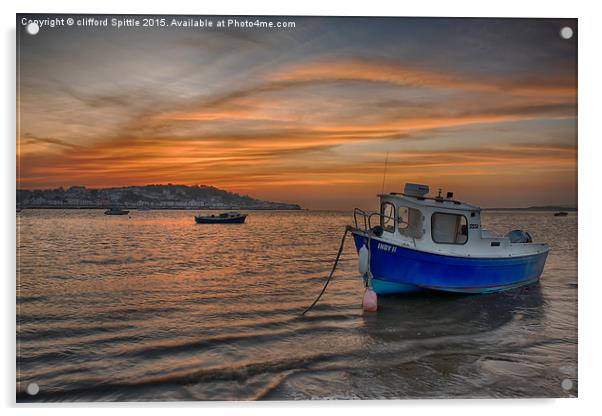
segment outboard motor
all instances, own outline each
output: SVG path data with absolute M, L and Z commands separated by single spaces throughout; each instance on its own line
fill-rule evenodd
M 522 230 L 513 230 L 506 234 L 506 237 L 509 238 L 510 242 L 513 243 L 532 243 L 532 239 L 531 235 L 527 232 Z

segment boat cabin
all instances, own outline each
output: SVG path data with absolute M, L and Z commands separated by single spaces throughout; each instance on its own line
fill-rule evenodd
M 450 255 L 482 257 L 494 257 L 522 255 L 544 249 L 545 245 L 533 244 L 528 241 L 511 241 L 510 236 L 499 236 L 481 228 L 481 211 L 480 207 L 455 200 L 449 191 L 444 198 L 440 191 L 436 197 L 428 197 L 429 186 L 407 183 L 403 193 L 380 194 L 380 210 L 378 214 L 379 224 L 372 216 L 370 227 L 380 226 L 378 239 L 394 244 L 428 252 Z

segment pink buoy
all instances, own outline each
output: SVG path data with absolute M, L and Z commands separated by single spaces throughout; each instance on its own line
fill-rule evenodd
M 362 304 L 364 313 L 365 312 L 376 312 L 378 308 L 377 301 L 377 294 L 370 288 L 366 288 L 363 298 L 363 304 Z

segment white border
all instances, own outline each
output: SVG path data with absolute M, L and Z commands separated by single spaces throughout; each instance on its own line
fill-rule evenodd
M 601 227 L 595 208 L 601 206 L 600 171 L 601 151 L 600 107 L 602 65 L 600 56 L 601 34 L 600 10 L 596 2 L 507 0 L 497 2 L 475 1 L 443 1 L 389 2 L 374 0 L 358 3 L 341 0 L 333 1 L 306 0 L 293 3 L 278 1 L 262 1 L 210 2 L 169 0 L 164 2 L 145 0 L 132 1 L 114 0 L 95 1 L 57 0 L 26 0 L 9 4 L 2 2 L 0 18 L 3 24 L 2 61 L 1 66 L 4 96 L 1 102 L 5 132 L 2 142 L 2 227 L 3 298 L 2 313 L 4 322 L 1 346 L 3 360 L 1 382 L 2 405 L 9 408 L 9 413 L 82 414 L 78 404 L 14 406 L 15 332 L 15 210 L 15 13 L 94 13 L 185 14 L 326 15 L 523 17 L 562 17 L 579 18 L 579 320 L 579 399 L 525 400 L 451 400 L 335 402 L 207 403 L 171 403 L 144 405 L 144 412 L 150 415 L 163 415 L 166 407 L 183 414 L 216 413 L 235 414 L 245 409 L 257 414 L 277 414 L 302 415 L 331 412 L 335 407 L 346 413 L 359 414 L 376 411 L 384 413 L 415 412 L 427 414 L 498 415 L 526 411 L 565 415 L 569 412 L 587 412 L 596 408 L 601 372 L 599 354 L 600 342 L 599 323 L 602 287 L 596 260 L 599 256 Z M 112 404 L 84 404 L 86 414 L 105 415 L 109 406 L 111 414 L 124 415 L 141 406 L 136 403 Z

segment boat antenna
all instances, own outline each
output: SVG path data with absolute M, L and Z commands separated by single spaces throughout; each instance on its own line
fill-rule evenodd
M 382 195 L 384 192 L 385 182 L 387 169 L 388 157 L 389 152 L 387 150 L 384 166 L 383 179 L 382 183 L 381 192 Z

